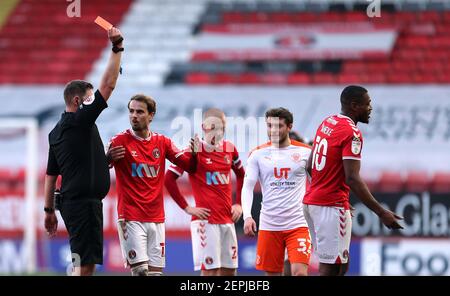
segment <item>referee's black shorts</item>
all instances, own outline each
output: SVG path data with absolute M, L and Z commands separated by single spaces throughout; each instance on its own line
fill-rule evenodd
M 76 200 L 64 201 L 62 202 L 60 212 L 66 227 L 69 234 L 72 258 L 75 267 L 79 264 L 82 266 L 93 264 L 103 264 L 103 219 L 102 204 L 101 200 L 89 199 L 84 200 Z

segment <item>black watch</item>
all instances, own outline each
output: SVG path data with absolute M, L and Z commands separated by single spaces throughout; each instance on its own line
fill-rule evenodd
M 113 52 L 116 53 L 123 51 L 124 51 L 124 48 L 122 47 L 120 48 L 116 46 L 113 46 L 112 49 Z
M 55 209 L 51 207 L 44 207 L 44 212 L 49 213 L 50 213 L 50 214 L 55 212 Z

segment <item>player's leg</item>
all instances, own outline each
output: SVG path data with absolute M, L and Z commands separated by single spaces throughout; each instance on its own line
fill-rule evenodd
M 288 257 L 287 248 L 285 251 L 284 261 L 283 272 L 283 276 L 291 276 L 291 263 L 289 261 Z
M 148 273 L 148 262 L 149 258 L 147 254 L 147 232 L 144 223 L 133 221 L 118 220 L 118 228 L 119 240 L 123 257 L 125 260 L 125 265 L 130 267 L 130 269 L 132 276 L 146 276 Z
M 221 257 L 221 267 L 218 275 L 225 276 L 235 276 L 238 265 L 238 245 L 236 233 L 234 224 L 230 223 L 228 224 L 221 224 L 217 225 L 220 230 L 220 242 L 219 242 Z
M 319 274 L 325 276 L 332 276 L 343 275 L 345 272 L 345 267 L 340 266 L 347 263 L 348 259 L 348 252 L 350 244 L 351 230 L 351 217 L 349 209 L 346 211 L 342 208 L 334 207 L 318 206 L 308 205 L 309 213 L 312 219 L 317 239 L 317 249 L 316 249 L 319 259 Z
M 72 275 L 91 276 L 95 271 L 95 264 L 103 264 L 103 222 L 102 205 L 101 201 L 93 200 L 95 201 L 88 200 L 84 201 L 78 201 L 75 203 L 66 202 L 61 205 L 61 214 L 69 234 L 73 266 Z
M 220 261 L 220 236 L 219 229 L 216 224 L 210 224 L 205 220 L 196 220 L 191 222 L 191 233 L 193 254 L 194 266 L 195 271 L 201 270 L 200 276 L 214 276 L 219 275 Z
M 285 235 L 286 246 L 289 260 L 291 264 L 291 276 L 308 276 L 308 267 L 310 259 L 311 253 L 311 241 L 308 228 L 306 227 L 301 227 L 288 231 L 284 231 Z
M 266 275 L 271 276 L 281 276 L 283 269 L 284 253 L 285 247 L 283 235 L 281 231 L 273 231 L 259 230 L 258 235 L 256 257 L 256 269 L 264 271 Z
M 149 260 L 148 263 L 148 268 L 149 272 L 148 275 L 153 276 L 157 276 L 162 275 L 163 269 L 165 266 L 165 227 L 164 223 L 145 223 L 148 232 L 147 247 Z
M 94 274 L 95 270 L 95 264 L 89 264 L 91 265 L 87 265 L 81 266 L 73 267 L 71 275 L 74 276 L 91 276 Z
M 349 268 L 350 254 L 349 254 L 351 238 L 352 226 L 352 218 L 350 210 L 345 210 L 343 214 L 340 210 L 340 231 L 344 234 L 340 237 L 339 244 L 339 249 L 340 257 L 342 258 L 338 275 L 343 277 L 347 272 Z

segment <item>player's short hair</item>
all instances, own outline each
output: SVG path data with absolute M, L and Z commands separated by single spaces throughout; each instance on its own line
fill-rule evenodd
M 128 104 L 128 110 L 131 102 L 132 100 L 137 101 L 145 103 L 147 107 L 149 114 L 154 113 L 156 113 L 156 102 L 149 96 L 147 96 L 143 94 L 135 94 L 130 100 Z
M 293 122 L 293 115 L 288 109 L 281 107 L 277 108 L 273 108 L 266 111 L 265 116 L 266 120 L 269 117 L 275 117 L 284 119 L 286 125 L 292 124 Z
M 82 80 L 72 80 L 66 84 L 64 91 L 64 98 L 66 105 L 70 105 L 72 99 L 76 96 L 80 97 L 81 98 L 85 95 L 88 89 L 93 89 L 93 85 L 90 83 L 86 81 Z
M 225 115 L 223 111 L 217 108 L 211 108 L 207 110 L 203 113 L 203 119 L 205 119 L 209 117 L 216 117 L 221 118 Z
M 368 90 L 361 86 L 354 85 L 350 85 L 350 86 L 345 87 L 342 92 L 340 97 L 340 101 L 342 106 L 347 106 L 351 104 L 353 102 L 361 103 L 362 100 L 364 95 L 368 92 Z

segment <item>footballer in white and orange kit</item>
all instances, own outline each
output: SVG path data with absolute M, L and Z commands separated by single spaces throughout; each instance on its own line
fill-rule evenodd
M 288 259 L 291 264 L 291 275 L 307 275 L 308 266 L 311 253 L 311 243 L 307 224 L 303 216 L 302 201 L 305 192 L 307 179 L 306 166 L 311 150 L 308 145 L 289 139 L 289 132 L 292 128 L 293 118 L 292 113 L 284 108 L 269 109 L 265 114 L 270 142 L 258 147 L 252 151 L 247 161 L 246 171 L 242 193 L 242 203 L 244 218 L 244 232 L 248 235 L 256 235 L 256 223 L 253 219 L 251 212 L 254 186 L 259 180 L 262 191 L 262 204 L 260 216 L 256 258 L 256 269 L 265 271 L 266 275 L 281 275 L 284 263 L 285 249 L 287 249 Z

